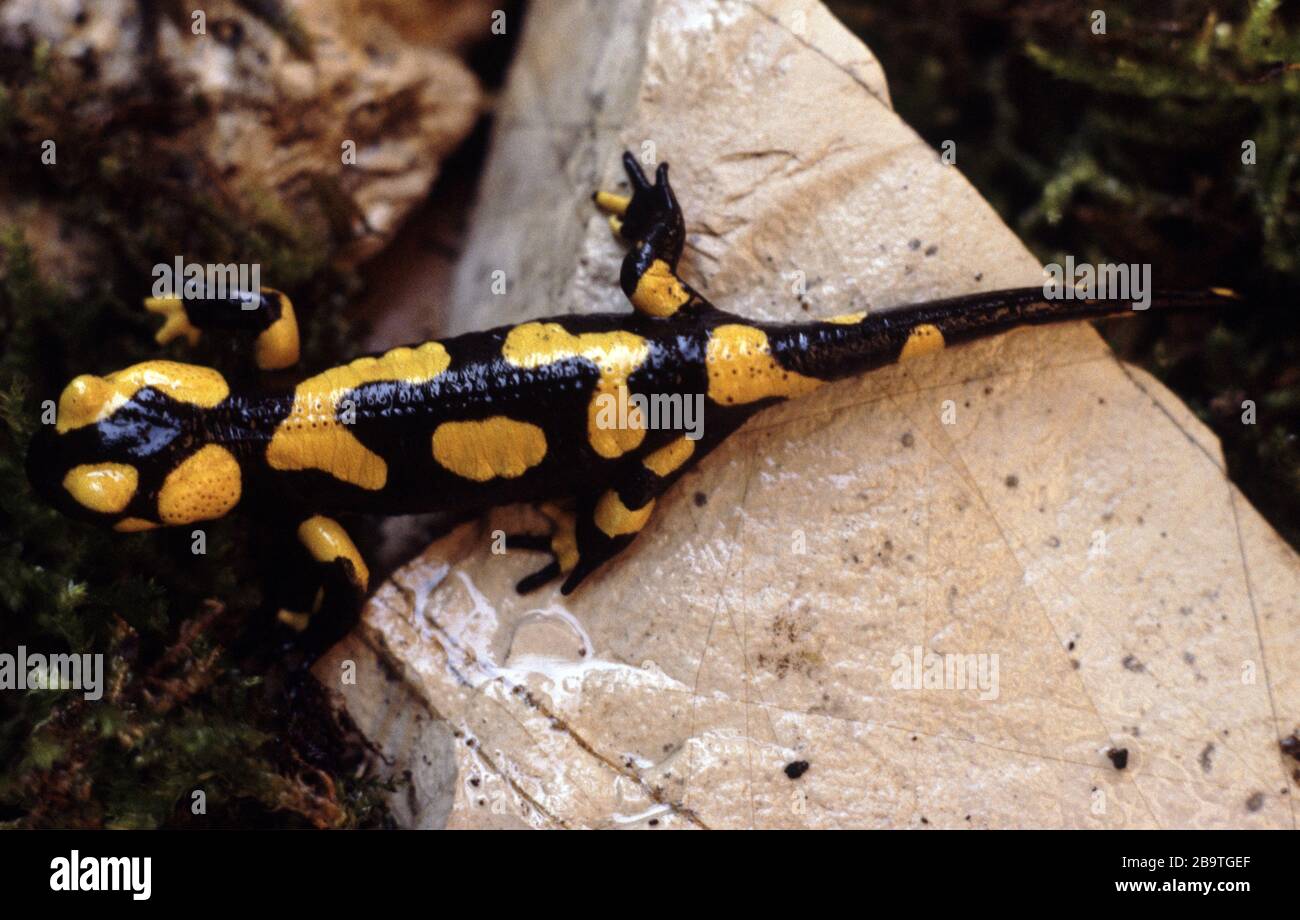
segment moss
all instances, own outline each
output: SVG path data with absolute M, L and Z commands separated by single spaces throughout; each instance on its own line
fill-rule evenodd
M 897 110 L 930 144 L 957 141 L 957 165 L 1045 263 L 1069 254 L 1091 262 L 1151 263 L 1157 287 L 1225 285 L 1247 293 L 1249 301 L 1216 323 L 1202 318 L 1150 316 L 1101 328 L 1121 356 L 1145 367 L 1177 392 L 1222 441 L 1230 476 L 1286 539 L 1300 548 L 1300 319 L 1293 305 L 1300 300 L 1300 63 L 1300 10 L 1269 0 L 1248 3 L 1130 0 L 1105 4 L 1106 33 L 1091 31 L 1091 8 L 1040 0 L 969 0 L 957 6 L 942 0 L 835 0 L 830 4 L 881 58 Z M 1256 424 L 1241 423 L 1245 399 L 1257 405 Z M 1243 141 L 1255 144 L 1256 163 L 1243 165 Z
M 103 654 L 109 679 L 104 699 L 91 704 L 75 692 L 0 693 L 0 822 L 28 826 L 128 827 L 246 825 L 293 827 L 375 826 L 386 822 L 377 784 L 357 777 L 363 743 L 333 712 L 306 669 L 319 649 L 344 630 L 355 610 L 327 610 L 304 638 L 288 638 L 263 611 L 252 524 L 240 516 L 208 526 L 208 554 L 196 565 L 186 535 L 162 531 L 125 538 L 68 521 L 45 507 L 29 492 L 23 467 L 27 443 L 40 419 L 41 406 L 75 373 L 111 370 L 160 353 L 140 301 L 152 279 L 151 267 L 181 254 L 206 261 L 261 263 L 263 277 L 290 293 L 309 330 L 304 359 L 314 365 L 343 353 L 343 307 L 358 285 L 356 277 L 330 268 L 333 240 L 299 220 L 268 191 L 222 194 L 204 180 L 204 165 L 172 138 L 201 116 L 154 75 L 142 81 L 135 98 L 113 100 L 114 119 L 100 117 L 92 88 L 52 64 L 43 47 L 0 51 L 0 142 L 6 201 L 38 202 L 67 226 L 85 230 L 96 242 L 91 270 L 70 289 L 41 275 L 30 227 L 0 226 L 0 649 Z M 206 343 L 195 353 L 174 345 L 170 356 L 234 370 L 228 343 Z M 43 167 L 34 152 L 46 137 L 57 142 L 58 169 Z M 190 809 L 196 789 L 206 795 L 206 814 Z

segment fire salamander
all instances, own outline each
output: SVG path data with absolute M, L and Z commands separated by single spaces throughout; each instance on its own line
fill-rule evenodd
M 243 502 L 288 524 L 312 561 L 342 573 L 360 592 L 368 586 L 368 567 L 338 517 L 353 513 L 389 515 L 434 511 L 471 513 L 504 503 L 538 502 L 554 525 L 551 534 L 512 535 L 506 546 L 548 553 L 552 560 L 517 584 L 524 593 L 562 576 L 566 594 L 632 542 L 671 485 L 760 409 L 846 377 L 1018 326 L 1102 316 L 1130 309 L 1126 300 L 1045 299 L 1041 287 L 982 293 L 876 313 L 855 313 L 807 323 L 756 323 L 716 308 L 677 274 L 686 236 L 683 217 L 662 163 L 651 184 L 631 154 L 624 154 L 631 195 L 598 192 L 593 199 L 629 250 L 619 276 L 632 313 L 561 316 L 399 348 L 348 362 L 303 380 L 292 390 L 237 391 L 214 369 L 164 360 L 148 361 L 105 376 L 79 375 L 60 394 L 56 423 L 36 436 L 29 452 L 29 477 L 39 492 L 63 511 L 128 533 L 218 519 Z M 237 328 L 255 334 L 255 363 L 262 369 L 286 368 L 297 361 L 298 333 L 293 306 L 281 293 L 267 289 L 243 301 L 156 299 L 146 305 L 166 318 L 157 339 L 197 338 L 209 328 Z M 699 396 L 704 406 L 701 434 L 601 425 L 601 397 L 625 394 Z M 1211 307 L 1235 296 L 1225 289 L 1155 294 L 1156 308 Z M 290 624 L 305 625 L 306 613 L 287 609 L 280 614 Z

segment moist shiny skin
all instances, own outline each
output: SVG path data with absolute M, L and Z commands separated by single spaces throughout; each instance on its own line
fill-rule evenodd
M 146 362 L 103 377 L 81 375 L 59 397 L 57 424 L 37 434 L 28 456 L 29 478 L 49 501 L 67 513 L 127 532 L 212 520 L 243 504 L 286 525 L 317 564 L 342 567 L 355 587 L 366 589 L 367 566 L 334 515 L 473 511 L 515 502 L 541 502 L 554 527 L 548 535 L 514 535 L 513 547 L 550 554 L 552 562 L 519 582 L 521 592 L 563 575 L 565 593 L 630 544 L 651 518 L 657 498 L 753 414 L 776 402 L 810 393 L 827 383 L 1018 326 L 1126 313 L 1132 304 L 1118 300 L 1045 299 L 1041 287 L 980 293 L 877 313 L 855 313 L 804 323 L 755 323 L 716 308 L 677 274 L 685 225 L 662 164 L 652 184 L 629 155 L 624 161 L 633 193 L 596 195 L 617 236 L 631 247 L 619 278 L 632 312 L 553 317 L 390 350 L 348 362 L 278 390 L 234 389 L 213 369 L 170 361 Z M 159 340 L 233 329 L 254 335 L 259 368 L 290 367 L 298 358 L 297 320 L 287 297 L 268 289 L 255 298 L 195 304 L 155 297 L 146 306 L 166 318 Z M 1220 306 L 1236 295 L 1215 290 L 1154 294 L 1151 307 L 1178 309 Z M 638 400 L 678 411 L 655 418 L 638 417 Z M 301 612 L 281 610 L 286 621 L 301 622 Z

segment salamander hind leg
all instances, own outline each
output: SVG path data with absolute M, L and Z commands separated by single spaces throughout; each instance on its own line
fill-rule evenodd
M 527 594 L 574 570 L 578 557 L 576 534 L 576 512 L 571 503 L 545 502 L 537 509 L 551 521 L 551 534 L 516 533 L 506 535 L 506 549 L 543 553 L 551 556 L 551 562 L 520 580 L 515 587 L 519 594 Z
M 553 562 L 521 581 L 518 586 L 519 593 L 527 593 L 563 575 L 562 594 L 570 594 L 590 575 L 631 545 L 653 516 L 657 500 L 692 466 L 735 427 L 725 423 L 718 427 L 714 436 L 695 441 L 682 434 L 661 445 L 647 448 L 635 456 L 629 456 L 611 480 L 580 497 L 560 514 L 542 507 L 556 525 L 549 539 L 532 535 L 508 538 L 506 546 L 550 552 Z
M 655 498 L 646 498 L 641 502 L 627 497 L 617 486 L 611 486 L 580 505 L 581 512 L 576 524 L 578 558 L 575 567 L 569 572 L 560 590 L 565 595 L 572 593 L 587 577 L 627 548 L 650 519 L 655 505 Z
M 507 535 L 506 548 L 542 552 L 552 556 L 549 563 L 519 581 L 515 589 L 521 594 L 529 593 L 563 576 L 561 592 L 568 596 L 589 575 L 628 546 L 652 514 L 654 499 L 649 499 L 635 509 L 628 508 L 614 487 L 583 497 L 569 505 L 544 504 L 540 509 L 552 520 L 553 530 L 549 536 L 530 534 Z
M 685 225 L 683 216 L 668 179 L 668 163 L 661 163 L 657 170 L 654 184 L 650 183 L 634 156 L 629 152 L 622 157 L 631 187 L 629 196 L 600 191 L 593 196 L 597 207 L 609 214 L 610 224 L 616 235 L 632 247 L 622 263 L 620 285 L 637 312 L 662 319 L 701 299 L 676 273 L 685 243 Z

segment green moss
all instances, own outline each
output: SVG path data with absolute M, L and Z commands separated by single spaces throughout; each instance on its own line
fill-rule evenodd
M 1070 254 L 1087 261 L 1151 263 L 1157 287 L 1224 285 L 1246 292 L 1250 300 L 1215 325 L 1203 318 L 1150 316 L 1102 329 L 1122 357 L 1146 367 L 1175 390 L 1220 437 L 1232 479 L 1291 544 L 1300 546 L 1300 317 L 1293 305 L 1300 301 L 1300 64 L 1300 22 L 1300 10 L 1269 0 L 1247 3 L 1129 0 L 1105 4 L 1106 34 L 1091 32 L 1091 8 L 1040 0 L 907 0 L 835 0 L 830 4 L 881 58 L 899 114 L 932 144 L 957 141 L 957 165 L 1045 263 Z M 1257 404 L 1257 423 L 1242 424 L 1243 400 Z M 1256 163 L 1243 164 L 1243 141 L 1255 144 Z
M 7 200 L 38 201 L 66 225 L 87 231 L 98 244 L 92 269 L 72 290 L 41 275 L 29 227 L 0 226 L 0 651 L 103 653 L 110 676 L 104 699 L 90 704 L 73 692 L 0 693 L 0 822 L 30 826 L 128 827 L 241 825 L 326 827 L 382 824 L 386 820 L 375 784 L 354 778 L 361 748 L 306 671 L 314 653 L 347 626 L 344 610 L 328 615 L 303 639 L 289 639 L 263 611 L 251 522 L 239 516 L 207 526 L 208 552 L 197 564 L 186 535 L 162 531 L 125 538 L 69 521 L 42 505 L 29 491 L 22 459 L 43 407 L 75 373 L 115 369 L 160 354 L 140 301 L 152 280 L 151 267 L 180 255 L 201 261 L 260 262 L 264 279 L 291 294 L 307 329 L 306 363 L 343 354 L 343 308 L 358 279 L 330 268 L 333 243 L 264 190 L 225 195 L 206 183 L 192 152 L 168 141 L 168 126 L 183 128 L 199 115 L 184 101 L 143 88 L 139 98 L 113 101 L 124 117 L 108 122 L 93 116 L 93 91 L 53 65 L 39 46 L 28 53 L 0 52 L 0 147 Z M 207 343 L 193 353 L 176 344 L 170 355 L 232 370 L 227 343 Z M 46 137 L 57 142 L 58 168 L 40 165 L 39 144 Z M 206 794 L 206 815 L 194 815 L 190 807 L 195 789 Z

